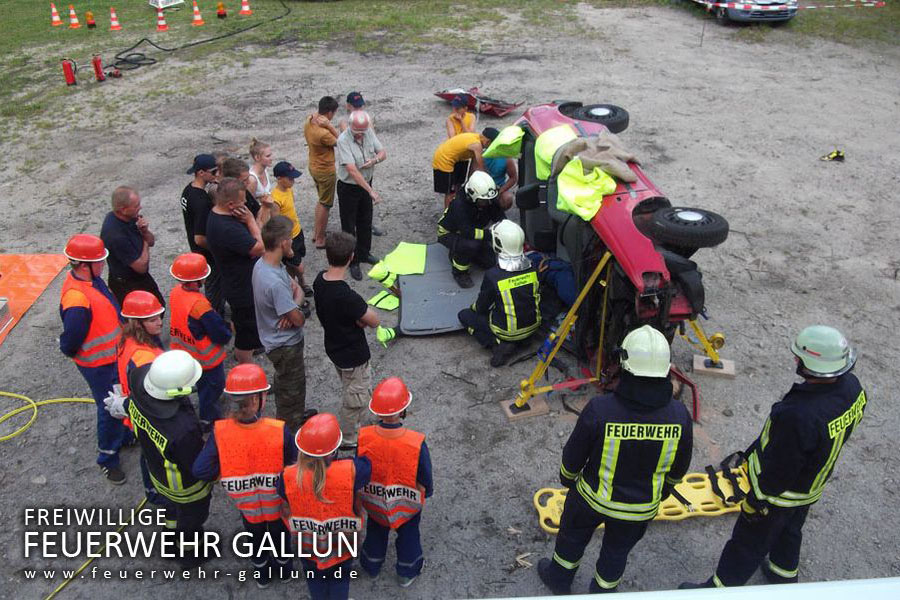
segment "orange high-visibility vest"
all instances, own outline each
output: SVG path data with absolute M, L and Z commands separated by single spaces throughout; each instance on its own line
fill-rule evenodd
M 304 472 L 302 490 L 297 481 L 298 464 L 285 469 L 283 474 L 285 490 L 290 510 L 288 525 L 292 532 L 299 534 L 301 549 L 314 560 L 319 570 L 328 569 L 352 557 L 334 534 L 344 531 L 357 539 L 363 528 L 363 519 L 354 512 L 354 491 L 355 467 L 351 458 L 331 462 L 326 471 L 326 482 L 322 496 L 331 503 L 320 502 L 314 493 L 311 470 Z M 318 547 L 314 552 L 313 543 Z
M 119 318 L 116 308 L 104 294 L 93 287 L 90 281 L 77 280 L 70 271 L 63 284 L 60 307 L 62 312 L 73 306 L 66 297 L 69 292 L 75 290 L 87 297 L 88 308 L 91 312 L 91 323 L 87 334 L 73 360 L 79 365 L 85 367 L 97 367 L 116 363 L 117 346 L 121 333 Z
M 358 456 L 368 456 L 372 464 L 372 473 L 370 483 L 363 488 L 361 495 L 363 505 L 372 519 L 383 526 L 396 529 L 408 521 L 421 511 L 425 503 L 424 495 L 417 485 L 417 476 L 419 457 L 422 443 L 426 437 L 422 434 L 405 428 L 391 429 L 376 426 L 367 426 L 359 429 L 358 444 Z
M 234 500 L 236 505 L 249 523 L 260 523 L 280 519 L 283 500 L 276 491 L 276 482 L 284 467 L 284 421 L 270 418 L 262 418 L 254 423 L 241 423 L 234 419 L 223 419 L 215 421 L 213 429 L 220 462 L 220 482 L 225 492 Z
M 134 362 L 135 367 L 139 367 L 152 362 L 154 358 L 164 352 L 161 348 L 149 346 L 138 343 L 135 339 L 128 337 L 123 337 L 118 349 L 117 360 L 117 365 L 119 380 L 123 392 L 126 396 L 130 394 L 127 378 L 129 362 Z
M 226 354 L 224 347 L 213 343 L 207 336 L 199 340 L 193 337 L 188 325 L 188 320 L 191 310 L 198 301 L 206 298 L 199 292 L 185 290 L 182 285 L 178 285 L 170 292 L 169 305 L 171 311 L 170 324 L 171 348 L 184 350 L 191 354 L 201 365 L 204 370 L 210 370 L 216 367 L 224 361 Z

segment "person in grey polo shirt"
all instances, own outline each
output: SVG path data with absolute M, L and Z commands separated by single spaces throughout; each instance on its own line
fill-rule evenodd
M 288 276 L 281 259 L 292 257 L 292 223 L 287 217 L 279 215 L 271 218 L 262 228 L 261 235 L 265 249 L 263 255 L 253 267 L 252 284 L 259 338 L 276 371 L 273 389 L 275 396 L 276 418 L 283 420 L 295 433 L 302 424 L 306 415 L 305 403 L 306 381 L 304 358 L 304 335 L 303 326 L 309 314 L 300 308 L 304 303 L 304 292 L 294 279 Z
M 374 165 L 386 159 L 386 152 L 371 127 L 371 119 L 364 110 L 356 110 L 350 114 L 348 129 L 341 133 L 337 140 L 336 155 L 338 166 L 337 192 L 342 230 L 356 237 L 356 248 L 349 270 L 352 277 L 359 282 L 362 278 L 359 262 L 374 264 L 380 260 L 371 254 L 372 223 L 373 205 L 381 202 L 381 197 L 372 187 Z

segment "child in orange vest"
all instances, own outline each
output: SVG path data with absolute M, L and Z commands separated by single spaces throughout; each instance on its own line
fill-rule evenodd
M 411 394 L 400 377 L 390 377 L 376 385 L 369 407 L 370 411 L 381 418 L 379 424 L 360 428 L 357 453 L 370 459 L 372 463 L 372 478 L 360 496 L 369 516 L 366 536 L 360 555 L 360 562 L 364 570 L 373 577 L 377 576 L 384 563 L 390 531 L 397 530 L 397 575 L 399 585 L 405 588 L 412 584 L 423 568 L 424 559 L 419 530 L 421 512 L 426 498 L 432 495 L 433 489 L 431 460 L 423 434 L 404 428 L 401 422 L 411 401 Z
M 203 373 L 197 384 L 200 423 L 204 432 L 209 432 L 213 421 L 221 417 L 220 399 L 225 386 L 224 360 L 226 355 L 224 347 L 230 340 L 232 333 L 225 321 L 213 308 L 209 301 L 200 290 L 211 271 L 205 257 L 196 253 L 188 253 L 177 257 L 169 271 L 179 283 L 171 292 L 169 298 L 171 348 L 186 351 L 202 365 Z
M 267 533 L 276 548 L 291 548 L 287 530 L 282 520 L 283 501 L 276 489 L 276 483 L 285 467 L 297 461 L 297 450 L 289 428 L 283 421 L 261 416 L 270 387 L 263 369 L 254 363 L 238 364 L 228 372 L 224 391 L 236 401 L 237 406 L 230 418 L 217 420 L 214 424 L 212 433 L 193 465 L 192 472 L 196 478 L 208 481 L 219 479 L 225 491 L 232 499 L 241 513 L 244 529 L 252 535 L 254 579 L 259 589 L 265 589 L 274 574 L 287 581 L 293 566 L 291 559 L 261 549 Z

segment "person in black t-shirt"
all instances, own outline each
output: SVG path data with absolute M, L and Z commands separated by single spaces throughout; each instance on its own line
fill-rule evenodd
M 343 437 L 342 450 L 354 449 L 357 444 L 358 430 L 361 417 L 368 404 L 371 389 L 370 354 L 364 328 L 377 328 L 380 323 L 377 315 L 361 296 L 352 290 L 345 280 L 347 272 L 353 258 L 356 241 L 353 235 L 341 231 L 327 233 L 325 247 L 329 268 L 316 276 L 313 286 L 317 314 L 324 331 L 324 343 L 326 354 L 335 366 L 342 383 L 342 405 L 339 416 Z
M 150 249 L 155 243 L 155 237 L 149 228 L 149 224 L 141 214 L 141 199 L 137 191 L 127 186 L 118 186 L 113 193 L 111 203 L 112 211 L 108 213 L 103 223 L 100 236 L 109 252 L 107 260 L 109 267 L 108 284 L 110 290 L 121 305 L 129 291 L 142 290 L 152 293 L 165 307 L 165 301 L 157 284 L 149 272 Z
M 218 174 L 215 157 L 210 154 L 200 154 L 195 156 L 191 168 L 187 170 L 187 174 L 191 174 L 195 177 L 183 190 L 180 201 L 188 241 L 191 252 L 202 254 L 206 258 L 211 270 L 204 287 L 206 295 L 212 306 L 220 315 L 224 315 L 224 307 L 225 301 L 221 291 L 219 271 L 211 254 L 207 249 L 206 236 L 207 219 L 213 203 L 211 198 L 205 189 L 206 185 L 215 181 Z
M 252 351 L 261 346 L 257 331 L 252 286 L 252 271 L 256 259 L 263 254 L 264 248 L 258 224 L 244 204 L 244 186 L 238 179 L 224 177 L 218 185 L 215 204 L 209 214 L 206 229 L 206 241 L 222 276 L 222 291 L 231 308 L 235 332 L 235 358 L 242 363 L 252 362 Z

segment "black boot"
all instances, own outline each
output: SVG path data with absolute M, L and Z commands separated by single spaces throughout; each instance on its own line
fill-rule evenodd
M 466 289 L 474 287 L 474 283 L 468 272 L 457 269 L 454 266 L 452 273 L 454 279 L 460 287 Z
M 560 587 L 554 583 L 552 581 L 550 574 L 551 564 L 551 560 L 547 558 L 543 558 L 539 560 L 537 567 L 538 574 L 542 582 L 551 590 L 554 595 L 566 595 L 571 594 L 570 587 Z
M 499 367 L 506 364 L 515 352 L 517 348 L 517 344 L 510 342 L 505 342 L 501 341 L 494 347 L 490 364 L 493 367 Z

